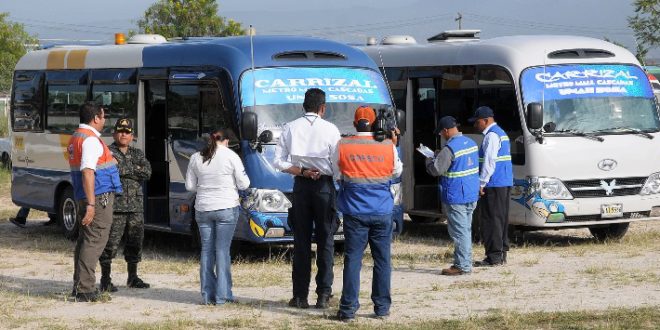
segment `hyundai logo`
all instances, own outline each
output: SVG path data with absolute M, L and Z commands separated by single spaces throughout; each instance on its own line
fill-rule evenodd
M 610 171 L 616 168 L 618 162 L 612 159 L 603 159 L 597 164 L 598 168 L 604 171 Z

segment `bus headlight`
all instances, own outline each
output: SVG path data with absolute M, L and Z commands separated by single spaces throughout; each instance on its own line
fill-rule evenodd
M 530 180 L 530 188 L 532 193 L 539 193 L 541 198 L 551 200 L 566 200 L 573 199 L 572 195 L 566 187 L 560 180 L 555 178 L 541 177 L 531 177 Z
M 250 209 L 260 212 L 287 212 L 292 205 L 286 196 L 280 190 L 256 189 L 251 189 L 249 196 L 243 200 L 243 208 Z
M 650 175 L 649 177 L 646 181 L 640 192 L 640 194 L 645 195 L 656 194 L 660 193 L 660 172 Z
M 400 205 L 401 203 L 402 198 L 401 191 L 401 183 L 390 184 L 390 190 L 393 197 L 394 203 L 394 205 Z

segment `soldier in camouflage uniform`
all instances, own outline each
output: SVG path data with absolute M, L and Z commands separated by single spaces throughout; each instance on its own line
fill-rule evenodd
M 150 286 L 137 276 L 137 264 L 141 261 L 142 247 L 144 234 L 143 193 L 141 182 L 150 178 L 151 174 L 151 166 L 142 151 L 129 145 L 133 140 L 133 126 L 131 120 L 127 118 L 121 118 L 115 123 L 114 141 L 109 147 L 118 163 L 118 167 L 124 194 L 116 196 L 114 205 L 113 222 L 108 242 L 99 260 L 102 272 L 101 287 L 102 291 L 114 292 L 118 289 L 112 284 L 110 275 L 112 259 L 116 256 L 118 247 L 123 236 L 125 239 L 124 255 L 128 268 L 127 286 L 133 288 L 149 288 Z

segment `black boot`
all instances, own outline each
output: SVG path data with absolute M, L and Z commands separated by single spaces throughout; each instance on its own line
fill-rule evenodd
M 110 275 L 111 273 L 111 264 L 101 264 L 101 270 L 102 274 L 100 284 L 100 291 L 109 292 L 116 292 L 119 290 L 112 284 Z
M 131 288 L 148 288 L 151 286 L 147 283 L 146 283 L 141 279 L 137 276 L 137 263 L 130 263 L 126 266 L 128 266 L 128 273 L 127 286 Z

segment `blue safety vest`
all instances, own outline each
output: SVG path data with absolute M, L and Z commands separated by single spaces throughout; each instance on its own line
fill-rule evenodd
M 513 185 L 513 178 L 511 157 L 510 150 L 510 143 L 509 138 L 505 132 L 495 123 L 484 136 L 492 131 L 498 135 L 500 142 L 500 148 L 498 151 L 495 164 L 495 170 L 486 186 L 487 187 L 507 187 Z M 484 160 L 484 152 L 483 148 L 480 148 L 479 153 L 479 160 L 481 166 Z
M 449 139 L 446 145 L 453 153 L 454 158 L 446 173 L 441 174 L 440 181 L 439 190 L 441 201 L 448 204 L 462 204 L 476 202 L 479 196 L 479 176 L 478 147 L 476 143 L 471 139 L 461 135 L 457 135 Z

